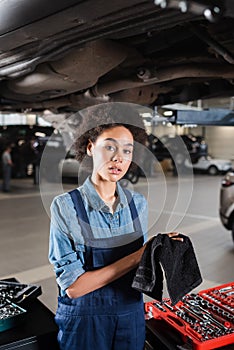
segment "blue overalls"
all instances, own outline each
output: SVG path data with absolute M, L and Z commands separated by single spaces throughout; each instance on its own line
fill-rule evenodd
M 144 350 L 145 328 L 144 308 L 142 294 L 135 290 L 131 286 L 135 269 L 111 283 L 103 287 L 78 298 L 71 299 L 67 296 L 64 297 L 58 296 L 58 307 L 55 318 L 56 322 L 59 327 L 58 340 L 61 350 Z M 85 262 L 85 270 L 88 271 L 97 269 L 106 266 L 127 255 L 139 249 L 143 244 L 143 235 L 136 208 L 130 192 L 125 189 L 125 193 L 128 199 L 135 230 L 134 232 L 126 235 L 102 239 L 95 239 L 91 230 L 85 208 L 79 191 L 75 190 L 70 192 L 73 201 L 86 243 Z M 128 236 L 128 242 L 126 245 L 126 237 L 123 236 Z

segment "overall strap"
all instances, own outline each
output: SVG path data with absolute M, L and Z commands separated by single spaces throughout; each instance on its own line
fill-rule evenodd
M 86 237 L 89 241 L 89 239 L 93 239 L 93 234 L 90 225 L 86 210 L 79 190 L 77 189 L 75 189 L 67 193 L 71 194 L 70 195 L 72 199 L 79 223 L 80 227 L 81 226 L 84 237 Z
M 134 227 L 135 231 L 142 232 L 142 228 L 140 222 L 138 213 L 134 202 L 133 197 L 129 190 L 128 190 L 125 188 L 123 188 L 123 190 L 127 198 L 129 205 L 133 222 Z
M 67 193 L 69 193 L 71 197 L 76 211 L 80 226 L 81 226 L 85 236 L 89 239 L 93 239 L 93 234 L 90 225 L 86 210 L 79 190 L 75 189 L 69 192 Z M 141 232 L 142 230 L 137 210 L 134 202 L 133 197 L 129 190 L 123 188 L 123 190 L 127 198 L 129 205 L 132 218 L 135 231 Z

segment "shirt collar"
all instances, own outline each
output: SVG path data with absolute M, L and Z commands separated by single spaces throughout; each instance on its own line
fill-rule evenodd
M 96 210 L 110 211 L 109 210 L 104 201 L 101 199 L 96 190 L 91 180 L 91 176 L 89 176 L 85 181 L 83 185 L 79 188 L 82 193 L 87 199 L 89 203 L 90 206 Z M 117 181 L 116 191 L 118 195 L 118 200 L 119 202 L 116 209 L 120 206 L 122 208 L 128 205 L 128 202 L 124 192 L 120 184 Z

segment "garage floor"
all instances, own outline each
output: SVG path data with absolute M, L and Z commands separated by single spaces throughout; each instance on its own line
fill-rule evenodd
M 223 228 L 218 218 L 219 202 L 219 190 L 222 176 L 197 175 L 193 177 L 185 176 L 179 179 L 170 175 L 166 178 L 160 172 L 148 181 L 143 177 L 133 188 L 142 193 L 148 198 L 149 206 L 149 236 L 159 232 L 180 231 L 187 235 L 191 238 L 203 277 L 203 282 L 194 292 L 203 289 L 229 282 L 234 280 L 233 266 L 234 260 L 234 247 L 230 233 Z M 44 183 L 40 187 L 33 185 L 33 180 L 29 179 L 12 180 L 12 192 L 8 194 L 0 192 L 0 216 L 1 228 L 0 233 L 1 237 L 0 254 L 1 259 L 0 270 L 0 279 L 15 277 L 21 282 L 41 285 L 43 293 L 39 298 L 50 310 L 55 311 L 56 307 L 57 289 L 52 268 L 48 262 L 47 256 L 48 252 L 49 224 L 49 206 L 52 198 L 57 194 L 77 186 L 73 183 L 61 184 L 52 184 Z M 167 292 L 165 287 L 165 297 Z

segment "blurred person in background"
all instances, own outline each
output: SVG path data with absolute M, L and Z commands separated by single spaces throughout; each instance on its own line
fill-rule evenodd
M 10 183 L 12 170 L 13 164 L 11 156 L 11 149 L 12 151 L 11 145 L 7 145 L 2 155 L 2 170 L 3 176 L 2 191 L 5 192 L 10 192 Z

